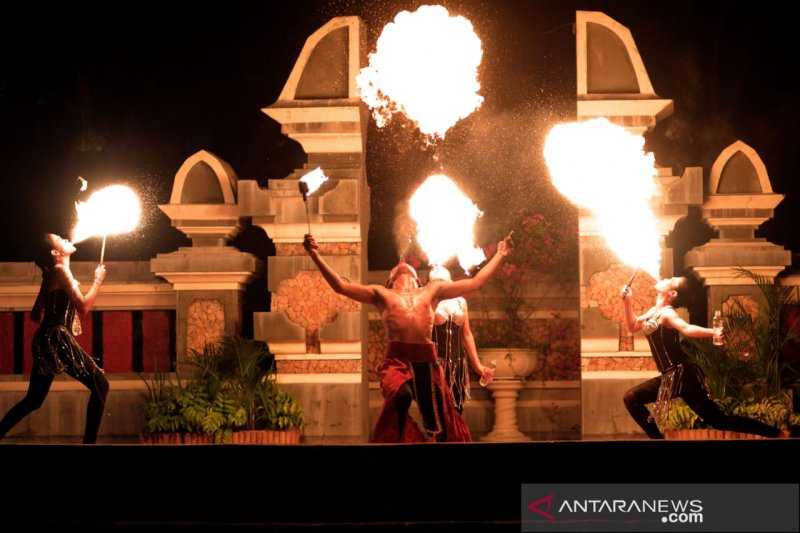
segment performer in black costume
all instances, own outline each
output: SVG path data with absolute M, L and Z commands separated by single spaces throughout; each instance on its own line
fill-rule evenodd
M 95 443 L 102 417 L 109 386 L 108 380 L 93 358 L 84 351 L 73 335 L 80 335 L 80 321 L 75 311 L 85 314 L 91 309 L 106 274 L 105 268 L 102 264 L 96 268 L 94 283 L 85 295 L 79 290 L 79 284 L 72 274 L 70 268 L 70 256 L 77 249 L 71 242 L 53 234 L 47 234 L 45 240 L 50 250 L 49 256 L 38 264 L 42 270 L 42 283 L 31 314 L 32 319 L 41 323 L 32 341 L 33 365 L 27 395 L 13 407 L 0 422 L 0 439 L 20 421 L 42 405 L 57 374 L 66 373 L 86 386 L 90 392 L 83 443 Z
M 459 413 L 463 413 L 464 403 L 470 397 L 468 357 L 474 371 L 483 378 L 486 385 L 494 378 L 494 369 L 482 364 L 478 356 L 473 334 L 470 327 L 467 302 L 463 297 L 440 301 L 436 309 L 434 318 L 433 341 L 437 346 L 438 355 L 445 372 L 445 378 L 452 394 L 455 406 Z M 430 271 L 429 280 L 451 282 L 451 275 L 445 267 L 436 266 Z
M 681 347 L 679 333 L 691 338 L 707 338 L 723 332 L 690 324 L 680 318 L 673 307 L 683 299 L 687 288 L 686 278 L 674 277 L 660 280 L 654 285 L 657 292 L 656 305 L 639 317 L 634 316 L 631 300 L 632 290 L 628 286 L 622 292 L 627 326 L 632 333 L 641 330 L 646 336 L 657 367 L 661 375 L 651 379 L 627 391 L 624 397 L 624 402 L 632 417 L 651 439 L 664 439 L 656 420 L 663 420 L 668 412 L 670 399 L 679 397 L 709 425 L 717 429 L 756 434 L 768 437 L 776 437 L 780 435 L 779 429 L 749 418 L 726 415 L 710 397 L 705 385 L 703 372 L 698 366 L 690 362 Z M 648 411 L 646 404 L 655 402 L 654 416 Z

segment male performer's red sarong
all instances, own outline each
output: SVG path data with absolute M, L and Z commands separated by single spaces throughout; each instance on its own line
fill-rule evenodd
M 400 414 L 395 404 L 395 397 L 404 384 L 415 379 L 413 363 L 424 363 L 424 368 L 430 373 L 431 389 L 438 392 L 442 400 L 441 413 L 438 413 L 438 402 L 434 402 L 438 416 L 439 423 L 446 432 L 446 442 L 470 442 L 471 438 L 468 427 L 455 408 L 449 389 L 446 385 L 442 368 L 436 363 L 437 359 L 435 345 L 431 343 L 407 343 L 394 341 L 389 343 L 386 356 L 380 368 L 381 382 L 381 389 L 384 400 L 382 411 L 374 427 L 372 442 L 430 442 L 410 416 L 406 417 L 402 436 L 399 428 Z

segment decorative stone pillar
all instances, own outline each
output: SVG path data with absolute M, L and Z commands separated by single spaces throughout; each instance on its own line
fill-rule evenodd
M 244 215 L 252 217 L 253 224 L 263 228 L 276 245 L 276 256 L 268 259 L 268 288 L 272 295 L 270 311 L 254 315 L 255 336 L 268 342 L 277 359 L 279 381 L 290 387 L 306 409 L 307 425 L 305 435 L 312 437 L 343 437 L 365 439 L 368 433 L 367 400 L 367 383 L 362 362 L 366 345 L 366 310 L 359 304 L 333 293 L 303 249 L 303 236 L 307 231 L 306 210 L 298 188 L 298 178 L 319 166 L 330 179 L 308 200 L 311 228 L 326 261 L 341 275 L 353 281 L 364 282 L 367 270 L 367 238 L 369 223 L 369 190 L 366 179 L 365 149 L 368 114 L 360 99 L 355 79 L 366 60 L 365 27 L 358 17 L 339 17 L 331 20 L 308 38 L 277 101 L 262 111 L 282 124 L 282 132 L 301 144 L 308 157 L 308 163 L 282 179 L 269 179 L 267 190 L 259 188 L 255 181 L 240 181 L 240 202 Z
M 218 340 L 222 335 L 240 333 L 242 318 L 241 293 L 260 266 L 260 261 L 250 254 L 241 252 L 227 245 L 227 241 L 239 227 L 239 207 L 237 203 L 237 177 L 230 165 L 213 154 L 204 150 L 196 153 L 186 160 L 176 174 L 169 203 L 158 207 L 172 220 L 172 225 L 192 239 L 192 246 L 179 248 L 176 252 L 157 255 L 150 263 L 151 271 L 171 283 L 176 293 L 176 348 L 179 367 L 185 367 L 186 357 L 194 350 L 202 350 L 206 343 Z
M 707 222 L 719 232 L 719 236 L 704 245 L 694 248 L 686 254 L 686 263 L 704 283 L 707 288 L 709 324 L 715 310 L 724 311 L 738 298 L 745 306 L 755 304 L 762 296 L 752 280 L 739 274 L 735 268 L 740 267 L 773 279 L 791 263 L 791 252 L 762 238 L 755 238 L 755 231 L 764 222 L 773 216 L 775 207 L 784 199 L 783 195 L 773 193 L 767 169 L 755 150 L 741 141 L 736 141 L 721 152 L 712 167 L 710 178 L 710 193 L 703 206 L 703 215 Z
M 610 412 L 625 410 L 620 399 L 629 380 L 650 377 L 653 370 L 646 341 L 641 335 L 631 336 L 624 325 L 619 291 L 634 271 L 621 263 L 606 245 L 593 215 L 584 209 L 579 212 L 579 245 L 583 419 L 584 434 L 602 434 L 620 431 L 602 426 L 599 421 L 610 419 Z M 635 133 L 644 134 L 673 112 L 672 100 L 658 98 L 630 31 L 619 23 L 601 12 L 577 11 L 576 16 L 577 75 L 577 120 L 605 117 Z M 702 169 L 688 167 L 681 176 L 675 176 L 671 168 L 659 167 L 656 178 L 658 193 L 652 204 L 661 237 L 662 260 L 661 276 L 673 275 L 673 251 L 665 246 L 665 239 L 679 219 L 687 215 L 690 206 L 702 203 Z M 639 308 L 648 307 L 653 302 L 652 282 L 646 274 L 639 274 L 633 288 Z M 601 398 L 613 398 L 614 404 L 609 404 Z M 595 387 L 601 387 L 602 391 L 589 393 Z
M 517 419 L 517 401 L 520 391 L 524 388 L 521 380 L 496 380 L 486 386 L 493 394 L 495 420 L 493 430 L 480 440 L 490 442 L 526 442 L 532 440 L 519 430 Z

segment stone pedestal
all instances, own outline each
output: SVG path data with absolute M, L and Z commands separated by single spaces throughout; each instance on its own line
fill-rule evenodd
M 192 240 L 192 245 L 167 254 L 159 254 L 149 262 L 153 273 L 171 283 L 176 295 L 176 353 L 179 370 L 187 370 L 186 358 L 194 351 L 201 351 L 207 343 L 216 342 L 221 336 L 241 333 L 242 318 L 242 294 L 247 284 L 261 267 L 260 261 L 250 254 L 241 252 L 227 245 L 229 239 L 238 231 L 241 212 L 238 202 L 238 178 L 229 164 L 208 151 L 202 150 L 188 158 L 175 175 L 169 204 L 159 206 L 176 228 Z
M 205 344 L 217 341 L 222 335 L 240 334 L 242 319 L 242 294 L 247 284 L 261 267 L 260 261 L 250 254 L 239 252 L 231 247 L 206 248 L 182 248 L 170 254 L 160 254 L 151 261 L 151 271 L 171 283 L 176 295 L 176 352 L 179 368 L 185 368 L 185 359 L 193 351 L 201 351 Z
M 494 401 L 495 420 L 493 430 L 481 440 L 489 442 L 524 442 L 532 440 L 519 430 L 517 420 L 517 399 L 520 391 L 523 387 L 522 381 L 515 379 L 497 379 L 486 387 L 491 391 Z

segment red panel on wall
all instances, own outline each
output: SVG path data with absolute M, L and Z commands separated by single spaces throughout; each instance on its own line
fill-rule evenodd
M 143 371 L 148 372 L 166 372 L 170 370 L 171 355 L 170 350 L 170 311 L 142 311 L 142 333 Z
M 14 370 L 14 314 L 11 312 L 2 312 L 0 315 L 0 374 L 11 374 Z
M 132 334 L 133 326 L 132 313 L 128 311 L 104 311 L 102 315 L 103 325 L 103 367 L 106 372 L 133 372 L 133 351 Z
M 24 374 L 29 375 L 32 369 L 32 339 L 39 326 L 39 323 L 32 321 L 30 312 L 24 312 L 24 348 L 23 371 Z

